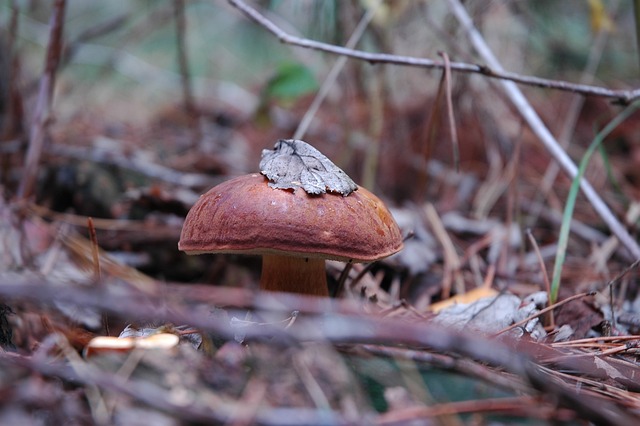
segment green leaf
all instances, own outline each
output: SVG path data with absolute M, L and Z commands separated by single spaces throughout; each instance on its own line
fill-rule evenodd
M 295 63 L 284 63 L 278 67 L 276 74 L 268 81 L 264 89 L 263 93 L 266 98 L 278 101 L 292 101 L 302 96 L 315 91 L 318 89 L 318 83 L 314 75 L 308 68 L 301 64 Z

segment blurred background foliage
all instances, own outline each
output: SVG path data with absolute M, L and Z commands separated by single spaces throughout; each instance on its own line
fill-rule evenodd
M 67 41 L 72 41 L 99 25 L 121 19 L 122 24 L 98 38 L 78 45 L 74 56 L 61 72 L 56 105 L 69 114 L 92 107 L 117 120 L 146 119 L 155 107 L 178 98 L 180 93 L 172 2 L 162 0 L 110 1 L 72 0 L 68 5 L 65 33 Z M 468 6 L 486 38 L 508 70 L 543 77 L 577 79 L 584 66 L 597 30 L 610 30 L 609 40 L 596 75 L 604 84 L 616 85 L 639 75 L 632 2 L 570 0 L 566 1 L 543 0 L 524 2 L 488 0 L 471 2 Z M 241 95 L 237 98 L 216 96 L 221 87 L 257 93 L 274 79 L 296 78 L 287 64 L 296 63 L 301 76 L 309 73 L 321 81 L 336 57 L 284 45 L 222 1 L 186 1 L 186 48 L 198 102 L 245 102 Z M 444 1 L 383 2 L 359 49 L 434 58 L 440 50 L 447 51 L 453 59 L 473 62 L 473 58 L 455 55 L 466 42 L 447 13 Z M 280 0 L 257 2 L 292 34 L 337 44 L 344 44 L 363 10 L 373 5 L 375 1 Z M 36 79 L 41 71 L 46 43 L 51 1 L 19 1 L 4 1 L 0 7 L 2 28 L 6 39 L 12 2 L 19 8 L 18 48 L 21 52 L 21 70 L 26 83 Z M 396 102 L 406 102 L 432 92 L 437 79 L 435 74 L 405 67 L 384 67 Z M 304 77 L 297 82 L 303 86 L 310 84 Z M 353 61 L 351 67 L 368 67 Z M 611 17 L 612 4 L 616 9 Z

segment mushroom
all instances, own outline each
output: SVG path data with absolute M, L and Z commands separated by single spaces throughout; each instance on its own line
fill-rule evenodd
M 359 187 L 347 196 L 329 192 L 317 195 L 308 194 L 300 187 L 289 189 L 275 189 L 269 186 L 269 180 L 261 174 L 251 174 L 235 178 L 216 186 L 200 197 L 186 217 L 179 242 L 179 249 L 189 254 L 218 253 L 242 253 L 262 256 L 262 274 L 260 284 L 262 290 L 300 293 L 309 295 L 328 296 L 325 266 L 326 259 L 348 262 L 371 262 L 379 260 L 399 251 L 403 244 L 400 230 L 388 209 L 379 198 L 364 188 Z

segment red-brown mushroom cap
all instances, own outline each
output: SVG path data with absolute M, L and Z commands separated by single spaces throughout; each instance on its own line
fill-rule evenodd
M 305 257 L 319 257 L 350 262 L 369 262 L 384 258 L 399 251 L 403 245 L 400 230 L 391 214 L 381 200 L 366 189 L 361 188 L 347 196 L 335 194 L 310 195 L 300 188 L 293 190 L 274 189 L 268 186 L 268 179 L 259 174 L 236 177 L 213 188 L 203 195 L 189 211 L 182 229 L 179 248 L 189 254 L 218 253 L 275 254 Z

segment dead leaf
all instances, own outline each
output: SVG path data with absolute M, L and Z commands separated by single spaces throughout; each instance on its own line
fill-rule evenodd
M 477 301 L 481 299 L 494 297 L 498 295 L 498 291 L 494 289 L 485 287 L 479 287 L 462 294 L 460 294 L 430 305 L 429 310 L 435 313 L 438 313 L 442 310 L 453 305 L 464 304 L 469 304 Z
M 607 376 L 612 379 L 627 378 L 622 374 L 618 370 L 608 363 L 600 358 L 596 356 L 594 359 L 594 363 L 596 367 L 600 370 L 604 370 Z
M 270 180 L 269 186 L 280 189 L 294 189 L 300 187 L 309 194 L 320 194 L 328 192 L 336 192 L 346 196 L 357 189 L 357 185 L 347 174 L 316 149 L 302 140 L 286 140 L 282 139 L 275 143 L 274 150 L 263 150 L 259 166 L 262 174 Z

